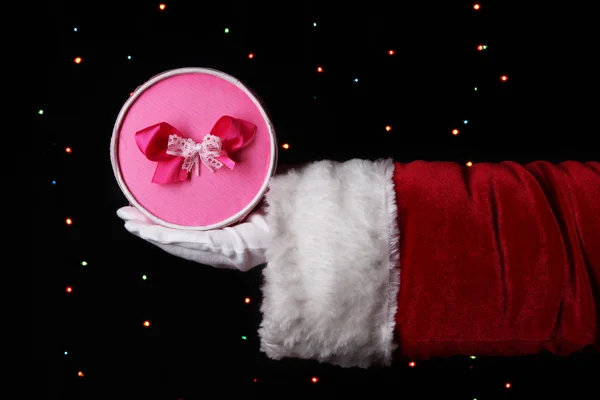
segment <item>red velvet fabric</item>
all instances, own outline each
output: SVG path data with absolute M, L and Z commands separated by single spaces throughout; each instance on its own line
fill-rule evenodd
M 512 162 L 474 164 L 471 168 L 456 163 L 415 161 L 407 164 L 396 163 L 394 181 L 396 189 L 400 238 L 401 279 L 396 320 L 396 336 L 399 358 L 424 359 L 437 356 L 470 355 L 506 356 L 535 354 L 548 351 L 560 356 L 586 349 L 600 349 L 600 163 L 567 161 L 557 165 L 542 161 L 522 165 Z

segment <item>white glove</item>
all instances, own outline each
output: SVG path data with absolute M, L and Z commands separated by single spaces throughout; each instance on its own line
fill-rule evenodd
M 234 226 L 208 231 L 187 231 L 163 227 L 154 223 L 145 217 L 140 211 L 133 207 L 127 206 L 119 209 L 116 214 L 125 221 L 125 228 L 133 234 L 155 245 L 168 253 L 182 258 L 218 268 L 235 269 L 242 271 L 247 271 L 256 266 L 266 263 L 265 252 L 269 229 L 264 217 L 264 211 L 260 207 L 247 216 L 243 222 Z

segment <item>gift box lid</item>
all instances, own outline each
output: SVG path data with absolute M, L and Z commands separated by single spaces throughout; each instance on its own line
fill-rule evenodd
M 114 127 L 111 142 L 111 161 L 117 182 L 128 201 L 153 222 L 166 227 L 188 230 L 205 230 L 221 228 L 238 222 L 257 206 L 267 190 L 270 177 L 274 174 L 277 162 L 277 146 L 275 132 L 270 119 L 256 96 L 236 78 L 219 71 L 203 68 L 183 68 L 165 72 L 154 77 L 137 89 L 122 107 Z

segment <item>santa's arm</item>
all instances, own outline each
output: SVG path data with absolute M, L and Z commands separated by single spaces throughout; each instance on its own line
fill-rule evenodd
M 267 222 L 270 228 L 264 273 L 261 336 L 261 349 L 271 358 L 293 357 L 323 361 L 346 367 L 386 365 L 401 357 L 427 358 L 433 356 L 534 354 L 548 350 L 560 355 L 598 344 L 598 321 L 600 274 L 600 163 L 568 162 L 556 165 L 540 161 L 522 166 L 512 162 L 475 164 L 471 168 L 454 163 L 418 161 L 406 164 L 383 161 L 352 160 L 345 163 L 321 161 L 273 179 L 267 197 Z

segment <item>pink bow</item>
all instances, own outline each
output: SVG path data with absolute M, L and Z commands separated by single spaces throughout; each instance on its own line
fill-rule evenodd
M 224 165 L 233 170 L 236 163 L 229 158 L 229 154 L 240 150 L 247 146 L 253 139 L 257 128 L 253 123 L 227 116 L 223 116 L 216 123 L 209 134 L 204 136 L 203 142 L 197 143 L 189 138 L 184 138 L 179 131 L 165 121 L 143 129 L 134 134 L 138 148 L 149 160 L 159 162 L 151 182 L 162 184 L 185 181 L 194 167 L 195 173 L 199 176 L 199 161 L 203 163 L 213 172 Z

